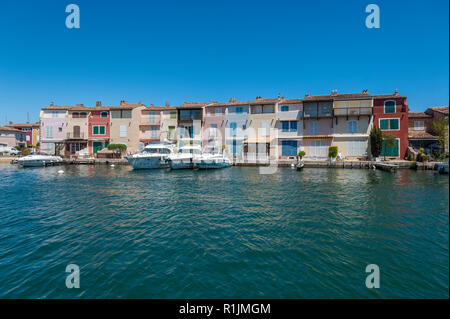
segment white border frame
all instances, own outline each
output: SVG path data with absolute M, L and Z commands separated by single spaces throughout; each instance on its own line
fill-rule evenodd
M 396 106 L 396 101 L 394 100 L 388 100 L 384 101 L 384 109 L 383 107 L 384 114 L 393 114 L 397 113 L 396 108 L 397 104 Z M 385 108 L 386 106 L 386 102 L 394 102 L 394 112 L 392 113 L 386 113 Z
M 391 131 L 400 131 L 401 125 L 400 118 L 379 118 L 378 127 L 382 132 Z M 380 124 L 381 120 L 391 120 L 393 119 L 397 119 L 399 123 L 398 128 L 399 129 L 391 129 L 385 130 L 381 129 L 381 125 Z

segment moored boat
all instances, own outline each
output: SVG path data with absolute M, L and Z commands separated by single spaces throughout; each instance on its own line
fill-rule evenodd
M 146 146 L 141 153 L 136 154 L 125 157 L 133 168 L 134 169 L 150 169 L 163 168 L 168 166 L 167 161 L 168 156 L 173 153 L 173 145 L 168 143 L 154 143 Z
M 177 153 L 173 153 L 169 155 L 167 159 L 169 165 L 171 169 L 188 169 L 194 167 L 194 159 L 202 154 L 200 146 L 184 146 L 179 149 Z
M 32 154 L 17 159 L 17 162 L 20 166 L 25 167 L 39 167 L 46 166 L 61 165 L 62 163 L 62 158 L 58 156 L 47 155 L 43 154 L 35 153 L 30 153 Z
M 231 166 L 231 161 L 223 155 L 219 154 L 204 153 L 194 158 L 193 163 L 194 163 L 194 167 L 196 167 L 200 169 L 212 169 L 223 168 Z

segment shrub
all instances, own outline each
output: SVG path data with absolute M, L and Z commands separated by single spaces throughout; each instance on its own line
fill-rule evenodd
M 381 130 L 375 127 L 373 127 L 370 132 L 370 141 L 371 153 L 373 157 L 377 157 L 381 154 L 382 146 L 382 135 Z
M 303 150 L 301 152 L 300 150 L 297 156 L 298 158 L 302 159 L 306 154 Z
M 410 168 L 411 169 L 417 169 L 417 164 L 414 160 L 412 163 L 411 161 Z
M 29 155 L 31 152 L 31 148 L 27 148 L 29 147 L 25 148 L 22 150 L 22 155 L 25 156 Z
M 126 145 L 122 144 L 109 144 L 107 148 L 109 149 L 107 150 L 112 150 L 118 152 L 118 153 L 122 153 L 126 151 L 127 147 Z
M 328 152 L 328 156 L 332 158 L 333 158 L 337 157 L 338 153 L 338 147 L 336 146 L 330 146 Z

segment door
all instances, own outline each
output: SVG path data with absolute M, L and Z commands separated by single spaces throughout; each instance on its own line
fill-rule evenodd
M 100 142 L 93 142 L 93 152 L 94 154 L 101 150 L 102 150 L 102 143 Z
M 282 156 L 296 156 L 297 154 L 297 141 L 282 141 Z
M 80 138 L 80 126 L 74 126 L 73 129 L 73 137 L 76 138 Z
M 385 147 L 385 142 L 383 139 L 382 143 L 382 147 L 381 156 L 398 157 L 399 155 L 399 139 L 396 139 L 396 142 L 394 147 Z
M 318 140 L 319 141 L 311 141 L 310 144 L 310 156 L 313 157 L 327 157 L 327 142 Z

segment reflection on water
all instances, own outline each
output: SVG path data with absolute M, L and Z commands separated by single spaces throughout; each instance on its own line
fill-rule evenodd
M 240 167 L 209 171 L 170 171 L 166 170 L 134 171 L 127 166 L 63 166 L 64 174 L 56 173 L 61 167 L 21 169 L 11 165 L 1 165 L 0 170 L 0 297 L 7 298 L 101 298 L 221 298 L 448 298 L 448 177 L 431 172 L 399 171 L 394 174 L 380 171 L 352 169 L 308 169 L 298 172 L 289 168 L 280 168 L 275 175 L 260 175 L 258 168 Z M 379 265 L 382 278 L 381 288 L 375 291 L 365 288 L 365 266 L 372 263 Z M 70 263 L 79 264 L 81 271 L 81 289 L 65 289 L 65 266 Z

